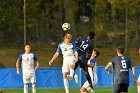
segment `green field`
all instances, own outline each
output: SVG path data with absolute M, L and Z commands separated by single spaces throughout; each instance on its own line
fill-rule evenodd
M 64 88 L 39 88 L 38 90 L 37 88 L 37 93 L 65 93 L 65 92 Z M 95 90 L 96 93 L 112 93 L 112 88 L 110 87 L 96 87 Z M 3 93 L 23 93 L 23 89 L 21 88 L 17 89 L 2 89 Z M 79 88 L 70 88 L 70 93 L 80 93 Z M 137 88 L 135 87 L 130 87 L 129 89 L 129 93 L 137 93 Z M 31 89 L 29 89 L 29 93 L 31 93 Z

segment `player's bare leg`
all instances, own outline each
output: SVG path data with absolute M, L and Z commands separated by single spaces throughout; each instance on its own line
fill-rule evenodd
M 91 78 L 88 72 L 88 68 L 85 67 L 84 70 L 85 75 L 91 88 L 91 92 L 94 93 L 94 91 L 92 83 Z
M 36 93 L 36 83 L 34 81 L 32 84 L 32 93 Z
M 65 86 L 66 93 L 69 93 L 69 89 L 68 78 L 67 77 L 68 73 L 67 72 L 63 72 L 64 84 L 64 88 Z
M 139 79 L 137 84 L 138 92 L 139 93 L 140 93 L 140 83 Z
M 83 93 L 88 93 L 86 92 L 87 90 L 87 89 L 83 87 L 80 89 L 80 92 Z
M 77 85 L 79 81 L 78 80 L 78 74 L 74 74 L 74 79 L 76 83 Z M 78 62 L 75 63 L 74 72 L 80 63 Z
M 70 70 L 70 75 L 68 75 L 66 76 L 70 79 L 68 80 L 72 80 L 74 73 L 74 65 L 71 65 L 69 66 Z
M 28 83 L 24 83 L 24 93 L 28 93 Z

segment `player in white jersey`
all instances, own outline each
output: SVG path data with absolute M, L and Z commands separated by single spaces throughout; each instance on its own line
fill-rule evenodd
M 21 54 L 18 59 L 16 63 L 17 74 L 20 74 L 19 68 L 20 66 L 20 61 L 22 64 L 22 69 L 23 75 L 24 89 L 24 93 L 28 93 L 28 84 L 31 83 L 32 83 L 32 93 L 36 93 L 36 87 L 35 89 L 36 81 L 35 72 L 38 68 L 39 67 L 39 63 L 37 58 L 35 54 L 30 52 L 31 50 L 31 45 L 30 44 L 26 44 L 24 48 L 25 48 L 25 53 Z M 35 65 L 37 66 L 34 66 Z
M 67 93 L 69 93 L 69 91 L 68 78 L 73 78 L 74 70 L 75 62 L 79 61 L 78 60 L 78 56 L 77 47 L 74 42 L 71 42 L 71 38 L 72 38 L 71 34 L 66 34 L 64 37 L 64 41 L 58 45 L 57 51 L 56 52 L 52 58 L 49 62 L 49 65 L 51 65 L 53 61 L 57 58 L 60 53 L 62 53 L 63 57 L 62 74 L 63 72 L 64 85 L 66 92 Z M 68 75 L 68 71 L 70 70 L 70 75 Z
M 100 51 L 97 49 L 93 49 L 93 51 L 91 57 L 88 62 L 88 71 L 90 75 L 92 82 L 93 88 L 95 86 L 98 81 L 98 78 L 96 72 L 96 58 L 100 55 Z M 88 81 L 86 81 L 83 85 L 81 89 L 80 90 L 81 93 L 85 93 L 91 89 L 91 88 Z M 95 93 L 94 90 L 93 92 Z

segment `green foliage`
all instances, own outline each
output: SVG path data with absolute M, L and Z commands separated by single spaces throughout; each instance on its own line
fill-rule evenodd
M 119 42 L 125 42 L 126 38 L 120 39 L 119 37 L 119 33 L 122 33 L 125 37 L 127 36 L 128 41 L 129 41 L 128 47 L 132 47 L 131 45 L 133 44 L 133 46 L 134 47 L 139 47 L 140 39 L 139 40 L 140 33 L 138 33 L 140 30 L 140 8 L 139 3 L 140 5 L 140 0 L 26 0 L 26 9 L 27 17 L 26 15 L 27 23 L 26 22 L 27 30 L 27 42 L 33 43 L 39 47 L 46 45 L 46 43 L 50 46 L 55 43 L 56 44 L 61 41 L 65 32 L 62 31 L 61 26 L 64 22 L 69 22 L 71 25 L 71 31 L 69 31 L 73 36 L 74 41 L 77 37 L 78 37 L 82 35 L 83 36 L 89 32 L 90 31 L 94 31 L 97 33 L 97 37 L 95 38 L 96 46 L 99 47 L 116 47 L 119 45 Z M 0 46 L 9 47 L 9 46 L 13 47 L 17 46 L 18 47 L 23 45 L 23 33 L 24 29 L 23 27 L 24 23 L 23 0 L 0 0 L 0 39 L 1 37 L 0 43 L 5 42 L 5 44 L 0 45 Z M 85 22 L 83 22 L 80 18 L 81 16 L 85 16 L 89 18 L 89 21 Z M 115 42 L 111 42 L 113 44 L 110 46 L 110 39 L 113 38 L 111 39 L 116 41 Z M 114 33 L 114 35 L 110 36 L 110 33 Z M 135 42 L 136 43 L 131 43 L 129 42 Z M 127 33 L 125 32 L 128 31 Z

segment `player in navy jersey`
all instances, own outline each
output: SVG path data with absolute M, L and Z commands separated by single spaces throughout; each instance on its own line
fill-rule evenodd
M 79 64 L 81 68 L 83 68 L 85 75 L 89 83 L 91 88 L 91 93 L 93 90 L 93 86 L 92 85 L 91 78 L 88 72 L 88 68 L 87 61 L 91 56 L 93 49 L 93 45 L 91 40 L 94 38 L 95 34 L 95 32 L 90 32 L 87 37 L 88 38 L 85 38 L 81 37 L 76 40 L 76 44 L 78 48 L 78 54 L 79 58 L 78 62 L 76 62 L 74 70 L 78 67 Z M 77 80 L 78 76 L 76 73 L 74 77 L 76 82 L 77 84 L 78 82 L 78 78 Z
M 96 72 L 96 67 L 97 63 L 96 62 L 96 58 L 100 55 L 100 51 L 99 50 L 94 48 L 90 59 L 88 61 L 88 71 L 90 75 L 92 82 L 93 88 L 95 86 L 98 81 L 98 78 Z M 80 90 L 81 93 L 85 93 L 91 89 L 90 85 L 89 84 L 87 80 L 83 85 Z
M 118 49 L 117 47 L 117 54 L 118 56 L 112 58 L 111 62 L 109 62 L 105 68 L 110 75 L 112 72 L 112 71 L 108 69 L 110 68 L 108 67 L 113 66 L 114 79 L 113 83 L 114 81 L 114 92 L 112 93 L 128 93 L 129 81 L 129 69 L 132 69 L 132 72 L 134 76 L 134 82 L 136 85 L 136 71 L 134 66 L 130 58 L 123 55 L 124 51 L 124 48 L 119 47 Z

